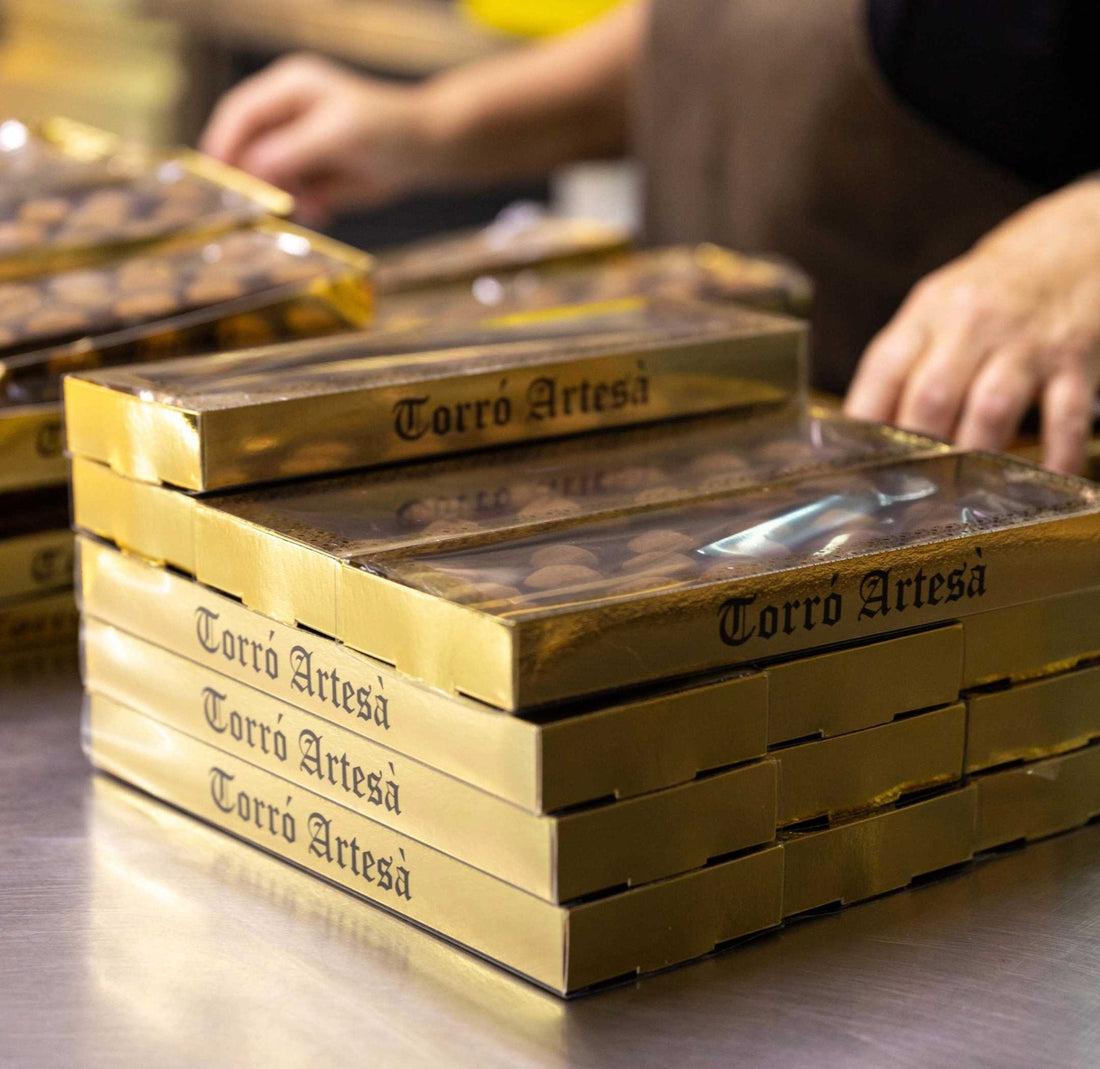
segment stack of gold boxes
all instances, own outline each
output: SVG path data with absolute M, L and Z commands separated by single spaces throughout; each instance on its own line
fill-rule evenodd
M 1082 589 L 997 614 L 984 614 L 973 621 L 972 640 L 967 648 L 964 668 L 968 729 L 966 769 L 977 791 L 978 815 L 975 849 L 987 851 L 1039 838 L 1086 823 L 1100 814 L 1100 671 L 1100 621 L 1096 589 Z
M 33 128 L 13 119 L 0 123 L 0 649 L 75 635 L 76 619 L 66 574 L 71 557 L 60 397 L 60 375 L 69 370 L 226 349 L 331 333 L 362 325 L 370 315 L 369 257 L 274 218 L 293 206 L 287 195 L 184 149 L 158 155 L 122 142 L 110 135 L 58 118 Z
M 476 320 L 489 315 L 517 315 L 560 306 L 627 299 L 642 296 L 728 302 L 801 317 L 808 315 L 812 301 L 812 284 L 805 274 L 785 261 L 745 255 L 710 244 L 675 246 L 637 250 L 627 247 L 627 236 L 619 229 L 591 221 L 560 218 L 506 209 L 496 221 L 481 229 L 418 242 L 379 254 L 376 278 L 379 301 L 375 329 L 406 329 L 448 321 Z
M 89 705 L 86 742 L 96 766 L 563 995 L 689 960 L 820 909 L 856 902 L 967 862 L 979 851 L 1082 823 L 1096 811 L 1094 669 L 1071 667 L 1100 648 L 1090 614 L 1100 583 L 1100 501 L 1094 486 L 997 455 L 955 453 L 941 443 L 805 407 L 804 328 L 754 312 L 654 300 L 559 312 L 525 322 L 388 341 L 363 337 L 83 373 L 65 380 Z
M 69 527 L 68 504 L 66 495 L 47 490 L 0 494 L 0 652 L 58 641 L 74 640 L 77 624 L 72 592 L 73 537 Z

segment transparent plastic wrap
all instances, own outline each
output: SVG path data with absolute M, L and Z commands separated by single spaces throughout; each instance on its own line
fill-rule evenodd
M 408 328 L 442 319 L 472 319 L 491 313 L 510 314 L 557 306 L 641 296 L 735 302 L 764 310 L 806 317 L 811 310 L 813 286 L 809 278 L 796 267 L 781 260 L 748 256 L 711 244 L 620 252 L 585 264 L 547 264 L 510 273 L 485 273 L 471 280 L 387 296 L 381 301 L 375 325 L 379 330 Z
M 38 279 L 0 282 L 0 400 L 6 405 L 58 400 L 61 373 L 83 368 L 315 336 L 362 325 L 370 316 L 369 256 L 288 224 L 273 221 L 213 237 L 182 238 L 135 255 Z
M 1100 501 L 1095 487 L 995 455 L 943 455 L 826 476 L 691 504 L 664 506 L 619 519 L 595 519 L 556 532 L 439 552 L 364 553 L 342 576 L 338 634 L 349 644 L 441 685 L 511 708 L 632 683 L 756 660 L 928 625 L 1100 583 L 1095 543 L 1100 534 Z M 387 627 L 398 612 L 410 614 L 410 623 L 387 634 L 365 613 L 368 602 Z
M 214 232 L 254 221 L 267 214 L 288 215 L 294 202 L 287 194 L 195 152 L 180 150 L 168 155 L 141 152 L 104 133 L 64 120 L 50 120 L 35 133 L 20 124 L 3 123 L 0 133 L 11 147 L 7 155 L 7 174 L 0 172 L 0 277 L 11 278 L 58 270 L 101 259 L 129 246 L 192 231 Z
M 4 191 L 10 195 L 18 191 L 30 194 L 98 184 L 104 185 L 130 177 L 147 161 L 147 154 L 128 151 L 110 134 L 71 123 L 69 135 L 65 134 L 66 120 L 52 120 L 40 125 L 27 124 L 17 119 L 0 121 L 0 182 Z
M 629 235 L 623 228 L 591 220 L 549 216 L 533 206 L 519 205 L 501 212 L 496 220 L 481 229 L 448 234 L 403 246 L 380 254 L 378 268 L 378 292 L 389 294 L 477 277 L 488 272 L 514 270 L 541 263 L 597 256 L 623 248 L 629 241 Z
M 696 303 L 634 299 L 543 310 L 527 315 L 496 317 L 470 322 L 335 339 L 289 347 L 258 347 L 255 352 L 226 354 L 215 361 L 174 361 L 143 372 L 141 379 L 119 379 L 115 388 L 141 394 L 161 402 L 207 406 L 243 404 L 270 395 L 305 395 L 324 389 L 334 390 L 365 370 L 377 371 L 372 377 L 389 382 L 393 369 L 379 358 L 400 356 L 402 368 L 412 356 L 428 364 L 439 363 L 441 353 L 459 361 L 494 346 L 515 345 L 518 358 L 543 356 L 551 342 L 581 352 L 598 347 L 641 345 L 655 337 L 673 340 L 717 333 L 735 321 Z M 752 324 L 749 318 L 739 317 L 738 326 Z M 756 326 L 776 322 L 757 317 Z M 367 368 L 358 362 L 368 358 L 375 362 Z
M 216 495 L 201 505 L 328 552 L 346 556 L 378 549 L 490 537 L 496 532 L 569 524 L 590 516 L 643 509 L 663 502 L 684 501 L 833 469 L 849 468 L 922 453 L 946 452 L 948 445 L 883 425 L 852 421 L 820 409 L 795 409 L 749 416 L 719 415 L 531 447 L 517 447 L 505 452 L 306 482 L 244 494 Z
M 65 380 L 70 452 L 106 462 L 128 477 L 204 491 L 616 427 L 652 423 L 671 418 L 790 401 L 804 391 L 806 333 L 798 323 L 753 312 L 684 302 L 639 300 L 564 310 L 487 325 L 397 336 L 364 335 L 75 376 Z
M 1082 487 L 1076 495 L 1029 467 L 970 455 L 932 463 L 919 462 L 837 474 L 750 494 L 576 527 L 563 533 L 425 557 L 384 567 L 385 573 L 435 595 L 471 600 L 485 611 L 504 616 L 543 612 L 650 591 L 668 591 L 821 564 L 886 550 L 900 551 L 929 540 L 941 541 L 1096 505 L 1096 492 Z M 492 596 L 482 601 L 477 584 L 488 584 Z
M 338 562 L 364 553 L 413 546 L 465 545 L 496 539 L 506 532 L 529 533 L 572 525 L 594 517 L 643 511 L 663 502 L 699 500 L 766 482 L 948 449 L 943 443 L 880 425 L 853 422 L 830 414 L 786 409 L 753 416 L 726 414 L 480 454 L 473 457 L 387 468 L 340 478 L 306 480 L 250 492 L 219 492 L 198 496 L 126 478 L 101 463 L 77 456 L 71 460 L 75 524 L 145 558 L 166 562 L 275 615 L 303 622 L 325 634 L 333 634 Z

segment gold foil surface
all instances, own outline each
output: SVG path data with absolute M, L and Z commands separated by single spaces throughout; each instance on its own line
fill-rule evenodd
M 1100 746 L 1092 745 L 1073 752 L 974 777 L 973 783 L 978 795 L 977 850 L 984 850 L 1041 838 L 1083 825 L 1100 815 Z
M 960 693 L 964 637 L 963 624 L 948 624 L 891 638 L 883 638 L 770 664 L 767 669 L 769 684 L 769 746 L 776 746 L 802 739 L 838 736 L 887 723 L 902 714 L 955 702 Z
M 144 152 L 103 133 L 60 118 L 43 124 L 37 131 L 11 120 L 0 125 L 0 278 L 26 277 L 94 262 L 124 248 L 187 232 L 214 232 L 254 221 L 266 214 L 287 215 L 293 208 L 293 198 L 247 175 L 191 151 L 181 150 L 166 156 Z
M 632 886 L 704 866 L 709 859 L 773 841 L 775 830 L 775 763 L 769 760 L 743 765 L 690 783 L 627 800 L 570 810 L 566 815 L 537 815 L 505 802 L 340 725 L 336 725 L 86 616 L 81 633 L 86 686 L 150 717 L 360 813 L 547 900 L 560 902 L 624 886 Z
M 968 861 L 973 856 L 977 791 L 972 785 L 892 808 L 815 831 L 783 836 L 784 874 L 784 918 L 788 918 L 818 908 L 850 904 L 907 886 L 913 879 Z
M 394 335 L 361 335 L 129 369 L 111 369 L 70 377 L 65 384 L 70 452 L 105 462 L 129 477 L 203 491 L 480 448 L 782 401 L 800 395 L 806 332 L 795 323 L 740 310 L 714 309 L 678 302 L 626 302 L 611 309 L 574 309 L 525 319 L 522 323 Z
M 958 703 L 943 708 L 913 715 L 888 724 L 830 738 L 795 744 L 771 752 L 778 767 L 780 784 L 778 822 L 780 826 L 823 818 L 834 820 L 855 813 L 884 807 L 918 791 L 960 782 L 963 774 L 963 756 L 967 738 L 965 705 Z
M 662 688 L 633 697 L 586 704 L 536 718 L 505 716 L 482 705 L 421 687 L 387 666 L 306 631 L 276 623 L 203 586 L 80 536 L 78 540 L 78 590 L 84 613 L 126 631 L 139 630 L 144 639 L 189 660 L 203 670 L 216 672 L 417 760 L 531 812 L 549 812 L 602 799 L 631 797 L 694 780 L 698 774 L 762 756 L 766 745 L 767 683 L 761 673 L 739 673 L 685 687 Z
M 31 647 L 55 645 L 68 640 L 74 643 L 78 630 L 78 614 L 72 591 L 66 590 L 57 592 L 0 600 L 0 650 L 15 650 Z
M 983 693 L 972 693 L 967 700 L 968 713 L 967 770 L 973 772 L 1021 760 L 1032 760 L 1079 748 L 1100 738 L 1100 665 L 1093 665 Z
M 64 454 L 64 430 L 60 403 L 8 406 L 0 404 L 0 493 L 23 491 L 38 488 L 63 486 L 67 478 L 67 465 Z
M 337 243 L 283 223 L 270 222 L 216 236 L 181 238 L 135 255 L 40 278 L 0 283 L 0 407 L 59 400 L 61 373 L 87 368 L 218 349 L 229 349 L 336 332 L 364 323 L 370 314 L 369 258 Z
M 782 851 L 774 846 L 674 878 L 571 905 L 551 904 L 239 759 L 146 718 L 99 694 L 90 696 L 84 737 L 95 766 L 407 919 L 416 922 L 561 994 L 663 967 L 710 952 L 716 945 L 779 924 L 782 889 Z
M 433 554 L 421 551 L 364 554 L 340 573 L 337 636 L 415 677 L 508 708 L 884 635 L 1051 596 L 1100 583 L 1100 560 L 1093 549 L 1100 525 L 1096 488 L 1003 457 L 969 454 L 912 460 L 852 473 L 840 473 L 688 505 L 656 506 L 641 515 L 580 523 L 566 530 Z
M 0 494 L 0 600 L 30 596 L 71 587 L 73 560 L 72 534 L 68 527 L 69 515 L 68 502 L 63 491 L 53 488 L 41 490 Z
M 1061 595 L 973 616 L 967 622 L 963 686 L 970 688 L 1000 681 L 1017 680 L 1040 676 L 1071 667 L 1087 658 L 1100 656 L 1100 589 L 1086 583 L 1084 587 Z

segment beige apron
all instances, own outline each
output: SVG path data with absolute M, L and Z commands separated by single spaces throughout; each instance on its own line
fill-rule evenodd
M 713 240 L 747 252 L 775 252 L 792 258 L 813 275 L 817 288 L 814 322 L 814 377 L 818 386 L 842 394 L 865 344 L 888 320 L 913 284 L 927 272 L 964 252 L 988 229 L 1042 192 L 998 168 L 934 128 L 895 96 L 876 68 L 867 35 L 865 0 L 655 0 L 645 73 L 639 85 L 638 147 L 647 175 L 647 237 L 654 242 Z

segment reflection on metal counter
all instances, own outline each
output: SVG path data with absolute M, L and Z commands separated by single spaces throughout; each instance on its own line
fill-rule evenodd
M 576 1003 L 563 1002 L 285 865 L 108 780 L 94 781 L 78 751 L 75 735 L 80 686 L 75 674 L 49 665 L 16 681 L 5 675 L 0 703 L 0 934 L 0 1013 L 4 1059 L 14 1065 L 235 1064 L 241 1063 L 362 1065 L 365 1050 L 378 1064 L 528 1067 L 746 1064 L 815 1069 L 888 1062 L 899 1068 L 982 1062 L 1006 1069 L 1087 1064 L 1095 1047 L 1094 1023 L 1100 1010 L 1100 830 L 1094 827 L 1000 855 L 953 878 L 799 925 L 708 961 Z

